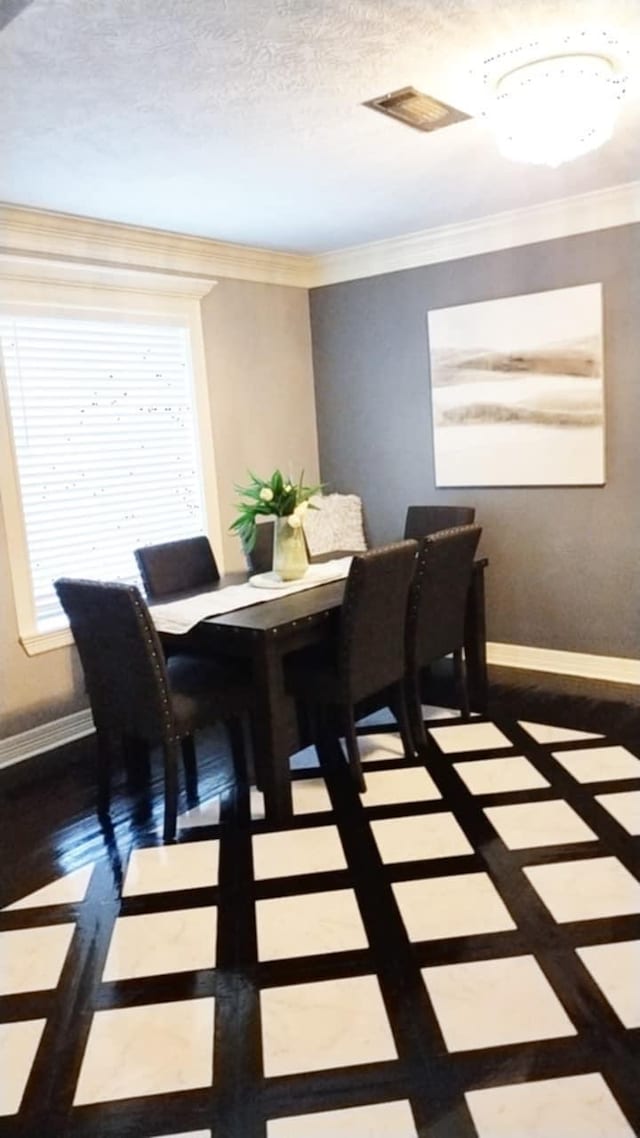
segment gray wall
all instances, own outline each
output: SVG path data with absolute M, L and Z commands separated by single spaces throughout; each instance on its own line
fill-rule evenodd
M 488 556 L 488 636 L 492 641 L 586 653 L 640 658 L 640 225 L 632 225 L 316 289 L 310 297 L 321 477 L 332 489 L 359 493 L 363 497 L 368 534 L 374 545 L 400 536 L 408 503 L 451 502 L 473 504 L 484 530 L 480 551 Z M 606 413 L 606 485 L 602 487 L 519 488 L 435 490 L 434 482 L 426 318 L 428 310 L 509 295 L 571 286 L 594 281 L 603 281 Z

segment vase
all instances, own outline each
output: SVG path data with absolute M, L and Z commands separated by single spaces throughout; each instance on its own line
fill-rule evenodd
M 273 569 L 274 573 L 284 581 L 290 581 L 300 579 L 305 575 L 309 564 L 303 526 L 293 527 L 289 524 L 289 518 L 285 516 L 274 518 Z

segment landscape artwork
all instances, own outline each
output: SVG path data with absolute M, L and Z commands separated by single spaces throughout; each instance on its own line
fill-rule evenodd
M 604 409 L 601 284 L 594 283 L 570 288 L 505 298 L 431 311 L 428 316 L 436 487 L 567 485 L 604 484 Z

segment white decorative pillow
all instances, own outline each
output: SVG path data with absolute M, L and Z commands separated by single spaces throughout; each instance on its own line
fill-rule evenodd
M 335 493 L 327 495 L 314 495 L 310 501 L 319 508 L 307 510 L 304 519 L 304 529 L 310 554 L 313 556 L 334 551 L 357 552 L 366 551 L 367 547 L 363 526 L 362 503 L 360 496 Z

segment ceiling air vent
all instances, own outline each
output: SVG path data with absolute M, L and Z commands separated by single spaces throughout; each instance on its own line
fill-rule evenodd
M 398 90 L 365 102 L 363 105 L 379 111 L 423 132 L 431 132 L 468 119 L 472 117 L 465 113 L 418 91 L 412 87 L 405 87 Z

